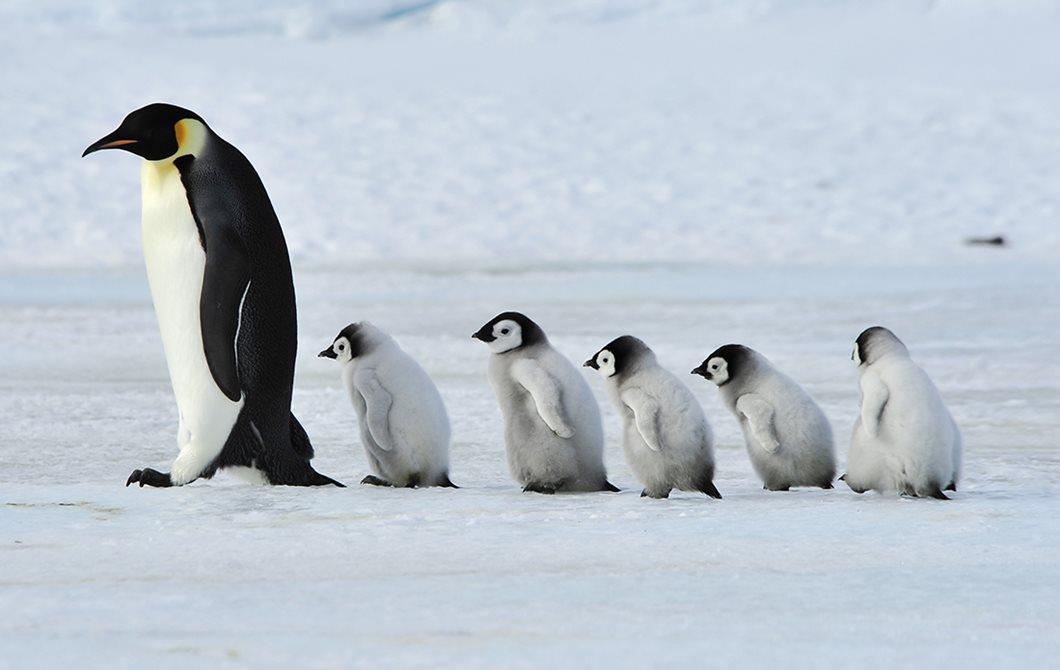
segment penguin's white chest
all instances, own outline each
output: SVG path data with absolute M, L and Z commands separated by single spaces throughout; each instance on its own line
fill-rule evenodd
M 244 401 L 233 402 L 219 389 L 209 369 L 203 346 L 199 307 L 206 257 L 179 171 L 171 164 L 160 166 L 145 161 L 142 173 L 142 240 L 147 273 L 173 388 L 180 414 L 182 443 L 211 434 L 211 442 L 224 439 L 234 423 Z

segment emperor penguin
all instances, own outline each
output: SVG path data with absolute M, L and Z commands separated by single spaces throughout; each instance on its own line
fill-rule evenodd
M 789 377 L 775 368 L 766 357 L 751 348 L 737 344 L 729 344 L 716 349 L 691 373 L 701 376 L 717 385 L 724 404 L 739 422 L 752 465 L 768 491 L 786 491 L 792 487 L 809 486 L 831 489 L 836 470 L 832 428 L 822 410 L 803 388 Z
M 486 343 L 491 351 L 488 374 L 505 422 L 505 436 L 508 464 L 513 477 L 527 491 L 547 494 L 578 491 L 618 491 L 607 479 L 603 459 L 603 429 L 599 407 L 587 382 L 571 362 L 551 346 L 545 333 L 534 321 L 519 312 L 503 312 L 484 325 L 471 337 Z
M 698 491 L 717 499 L 722 497 L 713 483 L 714 465 L 712 430 L 701 407 L 690 390 L 671 373 L 660 366 L 654 353 L 642 340 L 629 335 L 624 335 L 612 341 L 585 362 L 584 366 L 595 369 L 604 378 L 608 393 L 623 420 L 623 450 L 633 473 L 644 486 L 642 497 L 667 498 L 673 488 L 688 491 Z
M 962 460 L 962 439 L 957 426 L 930 377 L 912 360 L 904 343 L 887 328 L 877 326 L 866 329 L 857 337 L 851 359 L 859 366 L 860 410 L 854 427 L 844 480 L 854 492 L 862 493 L 869 490 L 948 500 L 943 490 L 956 490 Z
M 435 384 L 419 364 L 401 348 L 393 338 L 369 322 L 349 324 L 337 335 L 331 345 L 319 353 L 320 357 L 335 359 L 342 365 L 342 379 L 349 393 L 357 415 L 360 435 L 373 474 L 366 476 L 361 484 L 398 487 L 439 486 L 456 488 L 448 477 L 448 454 L 450 439 L 450 425 L 445 406 Z
M 305 430 L 290 411 L 297 341 L 295 296 L 287 248 L 280 225 L 259 175 L 241 152 L 216 134 L 197 113 L 169 104 L 156 103 L 131 112 L 116 130 L 89 146 L 83 155 L 106 149 L 120 149 L 141 157 L 142 241 L 147 273 L 179 416 L 177 443 L 179 452 L 168 473 L 148 468 L 134 470 L 125 483 L 159 487 L 180 486 L 228 468 L 261 483 L 289 485 L 342 485 L 316 472 L 310 464 L 314 451 Z

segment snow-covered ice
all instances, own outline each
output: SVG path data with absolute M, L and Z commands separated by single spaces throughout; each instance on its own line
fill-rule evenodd
M 10 666 L 501 667 L 656 664 L 838 666 L 1048 666 L 1060 650 L 1060 536 L 1055 516 L 1060 493 L 1060 234 L 1056 222 L 1060 200 L 1060 6 L 1055 2 L 804 2 L 672 0 L 265 2 L 151 4 L 120 0 L 88 4 L 16 0 L 0 5 L 0 114 L 6 123 L 0 170 L 0 656 Z M 251 158 L 268 186 L 291 244 L 299 299 L 301 350 L 293 405 L 316 445 L 318 470 L 353 485 L 367 470 L 336 367 L 313 357 L 344 323 L 366 318 L 389 330 L 435 377 L 453 419 L 452 477 L 461 491 L 252 488 L 227 475 L 170 491 L 121 487 L 132 468 L 170 462 L 177 420 L 139 254 L 137 166 L 130 156 L 77 157 L 131 109 L 157 98 L 190 106 Z M 644 500 L 619 451 L 619 424 L 598 379 L 589 377 L 604 410 L 609 472 L 623 493 L 547 497 L 521 494 L 506 472 L 498 410 L 485 378 L 486 350 L 468 336 L 492 314 L 511 307 L 531 314 L 576 362 L 624 331 L 644 338 L 701 399 L 717 435 L 719 502 L 680 492 L 667 501 Z M 711 385 L 686 373 L 717 345 L 739 340 L 761 351 L 814 394 L 834 424 L 842 465 L 858 399 L 851 340 L 875 322 L 891 326 L 936 381 L 965 435 L 967 468 L 952 503 L 855 495 L 845 488 L 767 494 L 754 477 L 737 428 Z M 1003 250 L 965 247 L 963 237 L 1001 233 L 1013 243 Z

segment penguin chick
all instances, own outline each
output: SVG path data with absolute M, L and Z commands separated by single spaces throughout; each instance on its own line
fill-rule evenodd
M 852 358 L 859 367 L 860 411 L 853 430 L 845 480 L 852 490 L 859 493 L 869 490 L 948 500 L 942 489 L 955 490 L 960 468 L 962 447 L 960 432 L 930 377 L 912 360 L 904 343 L 888 329 L 877 326 L 863 331 L 856 340 Z
M 783 491 L 795 486 L 814 486 L 830 490 L 835 473 L 834 443 L 831 426 L 821 409 L 801 386 L 775 368 L 762 354 L 742 345 L 730 344 L 721 347 L 709 355 L 692 373 L 701 376 L 717 385 L 724 403 L 740 424 L 752 466 L 768 490 Z
M 509 467 L 513 477 L 526 491 L 542 493 L 581 491 L 618 491 L 607 480 L 603 459 L 603 429 L 598 405 L 587 382 L 571 362 L 551 346 L 545 333 L 533 320 L 518 312 L 505 312 L 495 317 L 471 336 L 488 345 L 491 352 L 488 374 L 505 422 L 505 440 Z
M 450 438 L 450 426 L 446 410 L 436 386 L 420 365 L 387 334 L 367 321 L 348 325 L 337 335 L 332 345 L 320 352 L 319 357 L 332 358 L 342 364 L 342 379 L 349 393 L 357 415 L 360 435 L 373 474 L 365 477 L 362 484 L 402 487 L 435 486 L 454 487 L 448 476 L 448 453 Z
M 623 419 L 623 451 L 634 474 L 645 487 L 641 495 L 653 498 L 667 498 L 673 489 L 702 492 L 715 499 L 722 497 L 713 483 L 714 465 L 712 432 L 701 407 L 689 389 L 671 373 L 660 366 L 653 351 L 642 340 L 626 334 L 612 341 L 585 362 L 584 366 L 596 369 L 605 380 L 608 393 Z

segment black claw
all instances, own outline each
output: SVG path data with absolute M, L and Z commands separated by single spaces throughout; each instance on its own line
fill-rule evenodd
M 133 471 L 127 481 L 126 488 L 133 483 L 138 483 L 139 487 L 149 486 L 163 488 L 173 486 L 171 478 L 169 473 L 164 473 L 148 468 L 142 470 L 138 469 Z
M 523 492 L 530 492 L 542 494 L 551 495 L 556 493 L 557 487 L 546 485 L 532 483 L 525 486 L 524 485 Z
M 363 485 L 370 485 L 377 486 L 390 487 L 391 483 L 378 477 L 374 475 L 368 475 L 362 479 L 360 483 Z

